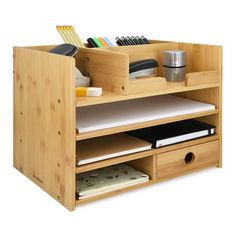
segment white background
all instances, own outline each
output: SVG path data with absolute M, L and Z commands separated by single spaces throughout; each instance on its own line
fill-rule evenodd
M 209 1 L 205 0 L 187 1 L 180 0 L 176 1 L 167 0 L 157 1 L 146 0 L 140 1 L 105 0 L 93 1 L 48 1 L 7 0 L 1 2 L 0 15 L 0 111 L 0 134 L 1 138 L 0 151 L 0 235 L 56 235 L 138 235 L 236 235 L 236 197 L 235 190 L 236 186 L 235 123 L 235 104 L 236 78 L 235 74 L 236 56 L 235 43 L 236 45 L 235 28 L 236 16 L 232 1 Z M 224 165 L 222 169 L 214 168 L 135 191 L 89 204 L 79 207 L 73 212 L 69 212 L 39 188 L 12 167 L 12 45 L 34 45 L 59 44 L 63 42 L 54 27 L 60 24 L 72 24 L 84 41 L 89 37 L 100 36 L 144 35 L 148 38 L 224 45 L 224 75 L 223 104 L 224 144 L 223 148 Z

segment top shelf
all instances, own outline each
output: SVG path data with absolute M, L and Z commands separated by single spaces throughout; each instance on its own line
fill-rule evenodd
M 210 88 L 219 87 L 219 83 L 216 82 L 212 83 L 206 83 L 199 85 L 186 86 L 185 81 L 181 82 L 167 82 L 166 87 L 165 89 L 153 92 L 140 93 L 127 95 L 123 95 L 111 92 L 105 90 L 103 91 L 103 95 L 99 97 L 76 97 L 76 107 L 80 107 L 94 105 L 108 103 L 122 101 L 140 98 L 145 97 L 155 96 L 159 95 L 176 93 L 181 92 L 197 90 Z

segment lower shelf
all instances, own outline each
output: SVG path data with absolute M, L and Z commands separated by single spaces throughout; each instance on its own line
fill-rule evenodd
M 86 173 L 85 176 L 83 173 L 78 176 L 82 182 L 82 187 L 85 183 L 85 189 L 88 188 L 93 187 L 94 178 L 101 176 L 102 184 L 107 181 L 107 186 L 111 186 L 111 182 L 114 178 L 115 183 L 120 180 L 115 178 L 119 177 L 121 181 L 128 180 L 128 182 L 134 178 L 140 178 L 140 172 L 149 176 L 149 180 L 146 182 L 141 182 L 131 186 L 124 186 L 119 189 L 114 189 L 109 192 L 100 193 L 99 195 L 87 195 L 87 198 L 77 200 L 76 205 L 115 195 L 124 192 L 142 187 L 165 180 L 210 167 L 216 166 L 220 166 L 220 143 L 218 139 L 215 139 L 217 135 L 212 136 L 198 139 L 174 145 L 172 145 L 158 149 L 154 149 L 150 151 L 143 152 L 143 154 L 149 154 L 135 159 L 128 159 L 129 155 L 127 155 L 124 161 L 126 165 L 117 164 L 117 168 L 113 167 L 111 170 L 106 168 L 102 170 L 98 170 Z M 132 167 L 133 169 L 138 170 L 139 174 L 132 175 L 132 169 L 129 176 L 124 171 L 130 169 L 125 167 L 123 171 L 121 166 L 127 166 L 127 165 Z M 95 182 L 100 184 L 99 180 L 98 178 Z M 150 155 L 151 151 L 153 151 L 152 155 Z
M 175 177 L 181 176 L 192 173 L 198 171 L 206 169 L 212 167 L 217 167 L 217 163 L 216 163 L 214 164 L 213 164 L 196 169 L 185 172 L 180 174 L 174 175 L 173 175 L 170 177 L 163 178 L 159 179 L 151 180 L 147 182 L 135 185 L 112 191 L 108 193 L 101 194 L 96 196 L 84 199 L 78 200 L 76 200 L 76 206 L 94 201 L 105 198 L 109 197 L 122 193 L 132 190 L 138 189 L 143 187 L 148 186 L 152 184 L 161 182 L 166 180 L 171 179 Z
M 107 193 L 96 195 L 98 196 L 91 197 L 84 199 L 76 200 L 76 205 L 80 205 L 84 203 L 88 203 L 92 201 L 98 200 L 103 198 L 110 197 L 116 195 L 120 193 L 126 192 L 128 191 L 137 189 L 151 184 L 155 182 L 152 180 L 149 181 L 144 183 L 143 183 L 131 186 L 126 187 L 121 189 L 118 189 Z

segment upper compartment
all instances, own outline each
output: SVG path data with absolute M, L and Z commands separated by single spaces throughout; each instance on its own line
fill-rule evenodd
M 218 87 L 221 70 L 221 47 L 218 46 L 185 43 L 158 41 L 151 40 L 151 44 L 144 45 L 124 46 L 101 48 L 81 48 L 76 56 L 76 64 L 83 74 L 88 75 L 92 81 L 92 85 L 101 87 L 105 90 L 123 95 L 128 95 L 142 93 L 150 93 L 158 91 L 165 93 L 184 91 L 193 86 L 201 88 Z M 184 50 L 186 53 L 186 77 L 185 81 L 179 82 L 166 82 L 166 80 L 163 76 L 163 51 L 167 50 Z M 151 59 L 151 58 L 157 60 L 159 65 L 155 72 L 155 77 L 145 77 L 132 80 L 129 77 L 129 63 L 140 60 Z

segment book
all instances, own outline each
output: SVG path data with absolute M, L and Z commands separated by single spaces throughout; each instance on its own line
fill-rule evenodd
M 119 164 L 98 169 L 78 174 L 77 173 L 76 180 L 76 192 L 79 199 L 83 199 L 100 194 L 105 193 L 126 187 L 131 186 L 149 181 L 149 176 L 134 168 L 126 164 L 121 163 L 123 164 Z
M 215 126 L 195 120 L 191 119 L 187 120 L 170 123 L 141 129 L 136 130 L 128 132 L 127 133 L 134 136 L 142 139 L 152 143 L 152 148 L 157 148 L 168 145 L 185 141 L 214 134 L 215 132 Z
M 160 96 L 156 96 L 137 99 L 119 102 L 89 106 L 81 107 L 76 111 L 77 123 L 76 125 L 79 132 L 80 133 L 98 130 L 132 124 L 148 121 L 189 114 L 197 112 L 201 112 L 206 111 L 215 110 L 215 105 L 209 104 L 188 99 L 172 95 L 162 95 Z
M 90 139 L 82 140 L 76 144 L 77 146 L 76 151 L 77 149 L 77 165 L 82 165 L 98 161 L 116 157 L 133 153 L 137 152 L 144 151 L 151 149 L 152 144 L 146 141 L 132 136 L 125 133 L 116 134 L 99 137 L 94 138 Z

